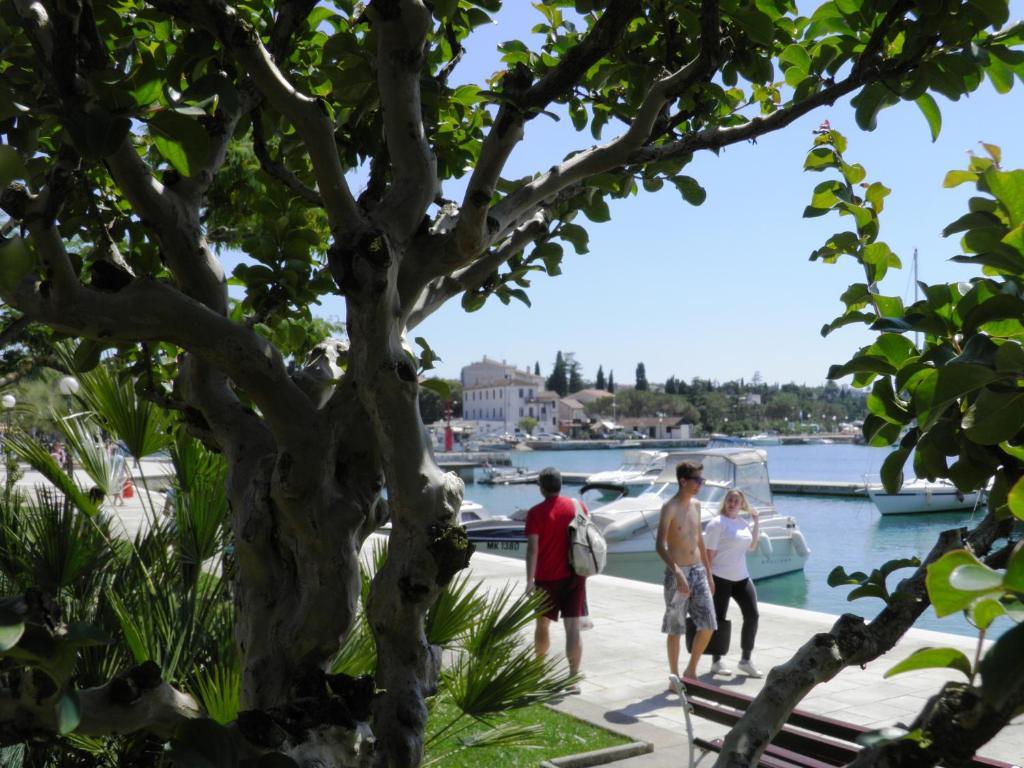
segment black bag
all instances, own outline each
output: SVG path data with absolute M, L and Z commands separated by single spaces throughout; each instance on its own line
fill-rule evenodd
M 731 622 L 727 618 L 719 622 L 718 628 L 712 636 L 702 655 L 711 655 L 724 656 L 728 654 L 731 640 Z M 696 627 L 691 617 L 687 615 L 685 630 L 685 644 L 688 652 L 692 650 L 692 644 L 696 631 Z

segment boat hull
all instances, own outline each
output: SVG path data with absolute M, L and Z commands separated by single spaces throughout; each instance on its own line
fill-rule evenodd
M 955 511 L 975 508 L 979 502 L 979 492 L 965 493 L 959 492 L 954 486 L 935 489 L 921 489 L 903 490 L 896 494 L 887 494 L 882 489 L 868 488 L 868 495 L 882 515 L 912 514 Z
M 609 542 L 608 559 L 604 574 L 661 584 L 665 565 L 648 543 L 632 539 L 620 542 Z M 770 553 L 765 553 L 763 548 L 749 554 L 747 558 L 748 569 L 753 579 L 758 580 L 803 570 L 809 554 L 795 545 L 792 538 L 783 537 L 773 538 Z M 496 532 L 488 534 L 475 534 L 470 530 L 470 539 L 480 552 L 525 560 L 526 552 L 526 539 L 520 534 Z

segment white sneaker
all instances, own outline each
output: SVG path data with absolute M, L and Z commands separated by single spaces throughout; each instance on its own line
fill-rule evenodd
M 710 671 L 712 675 L 732 675 L 733 671 L 728 667 L 724 661 L 721 660 L 713 662 Z
M 747 660 L 741 660 L 738 664 L 738 669 L 746 675 L 752 678 L 759 678 L 763 677 L 763 673 L 755 667 L 751 661 Z

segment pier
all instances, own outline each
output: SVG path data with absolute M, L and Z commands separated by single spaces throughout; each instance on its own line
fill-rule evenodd
M 587 593 L 594 628 L 583 633 L 581 694 L 565 696 L 552 707 L 645 744 L 650 753 L 613 762 L 616 768 L 678 768 L 685 765 L 688 746 L 684 715 L 677 697 L 666 690 L 668 678 L 664 636 L 659 632 L 664 608 L 662 586 L 602 575 L 587 579 Z M 973 659 L 978 638 L 911 628 L 890 652 L 863 667 L 847 668 L 830 681 L 817 686 L 799 703 L 800 710 L 874 729 L 913 721 L 929 697 L 937 693 L 945 682 L 964 679 L 953 671 L 935 669 L 915 671 L 885 679 L 884 672 L 922 647 L 955 647 Z M 767 675 L 771 668 L 786 661 L 817 632 L 827 632 L 839 617 L 833 615 L 762 603 L 753 661 Z M 525 580 L 523 561 L 476 552 L 470 564 L 470 580 L 482 580 L 489 591 L 510 583 L 521 590 Z M 1017 718 L 980 749 L 979 755 L 1020 765 L 1024 749 L 1024 717 Z M 710 656 L 706 656 L 699 668 L 701 681 L 753 697 L 767 682 L 741 675 L 710 676 Z M 694 716 L 694 734 L 707 740 L 725 735 L 726 726 Z M 740 615 L 735 605 L 729 611 L 733 624 L 732 651 L 726 658 L 734 670 L 739 656 Z M 564 659 L 564 635 L 560 621 L 552 625 L 550 655 Z M 873 618 L 872 606 L 857 604 L 850 609 Z
M 867 498 L 867 484 L 863 482 L 819 481 L 789 480 L 771 480 L 770 485 L 773 493 L 784 495 L 842 496 L 863 498 Z

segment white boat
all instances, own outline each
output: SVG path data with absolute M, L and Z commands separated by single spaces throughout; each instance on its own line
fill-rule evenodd
M 601 498 L 609 500 L 625 496 L 636 496 L 648 491 L 650 487 L 661 474 L 665 466 L 666 451 L 650 450 L 626 450 L 623 455 L 623 464 L 617 469 L 593 473 L 587 476 L 584 486 L 584 491 L 589 487 L 594 487 L 601 491 Z
M 872 484 L 867 485 L 867 493 L 882 515 L 907 514 L 935 512 L 943 512 L 975 508 L 979 503 L 980 491 L 963 493 L 949 480 L 939 478 L 934 481 L 923 479 L 916 479 L 905 482 L 899 491 L 894 494 L 887 493 L 882 485 Z
M 748 567 L 753 579 L 761 579 L 803 569 L 810 550 L 793 517 L 779 514 L 773 505 L 767 467 L 767 458 L 763 449 L 723 448 L 670 453 L 664 460 L 664 468 L 648 491 L 638 496 L 623 498 L 592 510 L 592 517 L 604 533 L 608 546 L 608 564 L 604 573 L 657 582 L 664 567 L 654 548 L 661 506 L 678 491 L 674 469 L 681 460 L 703 463 L 705 483 L 698 495 L 704 526 L 716 515 L 722 498 L 733 488 L 741 489 L 758 512 L 761 523 L 758 549 L 748 554 Z M 524 558 L 526 549 L 523 521 L 492 518 L 466 524 L 467 532 L 479 551 Z

